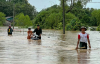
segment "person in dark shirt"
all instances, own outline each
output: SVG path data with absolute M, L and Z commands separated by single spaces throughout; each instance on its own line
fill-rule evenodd
M 38 24 L 37 27 L 33 32 L 34 34 L 36 31 L 36 35 L 40 36 L 37 38 L 41 39 L 42 30 Z
M 8 29 L 7 28 L 8 35 L 12 35 L 13 30 L 10 25 Z

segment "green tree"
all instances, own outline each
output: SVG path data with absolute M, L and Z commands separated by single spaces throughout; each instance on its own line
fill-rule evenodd
M 81 22 L 88 25 L 92 25 L 90 23 L 90 17 L 87 15 L 85 15 L 83 16 L 81 21 L 83 21 Z
M 65 15 L 65 19 L 66 25 L 68 22 L 69 24 L 71 20 L 77 18 L 75 15 L 69 12 L 70 13 L 66 13 Z
M 86 6 L 87 3 L 93 0 L 64 0 L 64 1 L 66 12 L 66 13 L 70 12 L 74 7 L 80 8 L 79 7 L 83 8 L 81 7 Z M 63 7 L 63 0 L 59 0 L 60 1 L 60 5 L 62 9 Z
M 35 18 L 37 14 L 37 12 L 35 8 L 35 7 L 30 4 L 29 4 L 27 0 L 8 0 L 3 2 L 0 0 L 0 12 L 2 12 L 6 14 L 6 16 L 13 16 L 13 9 L 15 13 L 15 15 L 16 15 L 20 13 L 24 13 L 24 14 L 29 16 L 31 19 L 31 20 Z M 14 5 L 13 6 L 13 4 L 14 4 Z
M 4 12 L 3 13 L 7 15 L 5 16 L 12 16 L 13 14 L 13 6 L 11 2 L 0 2 L 0 12 Z
M 59 24 L 62 21 L 62 16 L 61 16 L 61 13 L 53 13 L 51 14 L 46 18 L 46 20 L 45 20 L 49 28 L 50 27 L 51 29 L 58 29 L 61 28 L 62 26 L 59 26 Z M 58 27 L 59 26 L 59 27 Z
M 16 14 L 23 13 L 26 15 L 30 15 L 29 16 L 31 20 L 35 18 L 37 14 L 37 12 L 34 6 L 33 6 L 29 4 L 23 4 L 17 3 L 15 7 L 15 12 Z
M 26 16 L 22 13 L 21 13 L 15 16 L 15 22 L 17 26 L 32 26 L 32 22 L 27 14 Z
M 91 17 L 92 19 L 91 14 L 93 10 L 94 9 L 84 8 L 84 7 L 87 3 L 88 2 L 91 0 L 64 0 L 65 8 L 65 20 L 66 30 L 79 30 L 80 27 L 84 25 L 85 26 L 90 25 L 94 25 L 91 23 L 92 21 Z M 54 5 L 46 9 L 44 9 L 38 13 L 38 14 L 32 22 L 34 23 L 32 24 L 38 25 L 36 24 L 40 24 L 42 28 L 53 29 L 62 29 L 63 15 L 62 17 L 63 13 L 62 15 L 63 9 L 63 0 L 60 0 L 60 5 Z
M 4 24 L 6 20 L 5 15 L 4 13 L 0 12 L 0 25 L 3 25 Z
M 92 13 L 92 17 L 97 20 L 97 25 L 100 25 L 100 9 L 98 10 L 94 10 Z M 94 22 L 96 22 L 95 20 Z

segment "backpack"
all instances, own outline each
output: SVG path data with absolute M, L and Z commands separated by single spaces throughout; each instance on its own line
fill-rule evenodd
M 8 32 L 9 33 L 11 33 L 11 29 L 9 27 Z

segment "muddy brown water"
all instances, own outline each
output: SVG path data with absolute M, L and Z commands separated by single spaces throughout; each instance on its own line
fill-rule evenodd
M 27 29 L 24 29 L 24 33 L 23 34 L 23 29 L 21 29 L 15 28 L 14 33 L 13 31 L 13 36 L 8 36 L 7 33 L 7 27 L 0 27 L 0 64 L 100 64 L 100 35 L 99 31 L 87 31 L 88 35 L 89 33 L 91 44 L 91 48 L 92 46 L 91 50 L 87 49 L 89 50 L 75 50 L 76 45 L 77 41 L 77 37 L 78 33 L 81 33 L 78 31 L 66 31 L 66 34 L 64 35 L 63 36 L 62 31 L 54 30 L 43 30 L 42 39 L 40 40 L 27 40 Z

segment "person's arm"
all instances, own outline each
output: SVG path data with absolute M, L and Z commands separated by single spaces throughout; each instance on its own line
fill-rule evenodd
M 36 28 L 33 32 L 34 34 L 36 32 Z
M 36 32 L 36 28 L 32 33 L 33 33 L 33 37 L 35 32 Z
M 90 40 L 88 39 L 89 48 L 91 48 Z
M 78 47 L 80 40 L 80 35 L 78 35 L 78 39 L 76 49 L 78 49 Z
M 41 30 L 41 35 L 42 33 L 42 28 Z
M 78 39 L 76 49 L 78 49 L 78 44 L 79 46 L 80 39 Z
M 40 29 L 40 33 L 39 37 L 41 37 L 42 31 L 42 29 Z
M 91 48 L 90 40 L 89 39 L 89 35 L 87 35 L 88 45 L 89 43 L 89 48 Z
M 29 32 L 27 32 L 27 33 L 29 37 Z
M 13 29 L 11 27 L 12 31 L 13 33 Z
M 40 38 L 42 33 L 42 28 L 40 31 Z
M 33 32 L 31 32 L 31 37 L 33 37 Z

